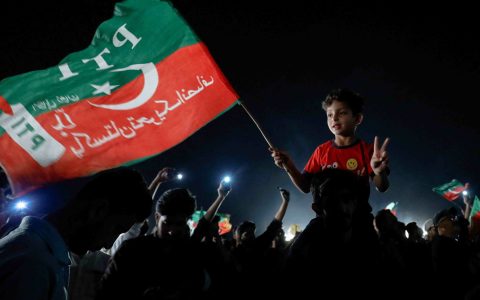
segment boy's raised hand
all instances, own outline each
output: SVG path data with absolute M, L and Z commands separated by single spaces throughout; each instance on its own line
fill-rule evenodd
M 373 153 L 370 164 L 372 168 L 375 175 L 379 175 L 385 171 L 387 169 L 389 160 L 388 155 L 386 148 L 389 143 L 390 139 L 386 138 L 381 147 L 379 147 L 379 140 L 377 136 L 375 136 L 374 141 L 374 146 Z

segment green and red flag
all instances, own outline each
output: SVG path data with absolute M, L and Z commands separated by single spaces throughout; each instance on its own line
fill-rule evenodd
M 469 218 L 470 223 L 474 223 L 478 225 L 476 226 L 480 226 L 480 200 L 475 194 L 475 196 Z
M 453 179 L 453 180 L 449 182 L 439 186 L 433 188 L 433 191 L 439 194 L 443 197 L 449 201 L 452 201 L 458 198 L 460 195 L 466 188 L 462 183 L 455 179 Z
M 218 231 L 219 235 L 222 235 L 227 233 L 231 231 L 232 227 L 232 225 L 230 222 L 230 215 L 228 214 L 222 213 L 218 213 L 215 215 L 219 217 L 218 224 Z M 189 227 L 192 232 L 197 226 L 200 220 L 206 213 L 206 211 L 202 210 L 196 210 L 192 216 L 191 217 L 188 223 Z
M 99 26 L 89 47 L 81 51 L 70 54 L 57 65 L 44 70 L 35 71 L 4 79 L 0 83 L 0 164 L 6 172 L 15 193 L 23 193 L 48 183 L 89 175 L 104 169 L 134 163 L 160 153 L 181 142 L 212 120 L 233 106 L 238 101 L 238 96 L 220 70 L 207 49 L 169 2 L 157 0 L 127 0 L 115 5 L 114 16 Z
M 217 214 L 219 217 L 218 225 L 219 229 L 219 235 L 222 235 L 227 233 L 231 231 L 232 227 L 232 225 L 230 222 L 230 214 L 218 213 Z
M 393 215 L 396 216 L 397 216 L 398 202 L 390 202 L 385 208 L 385 210 L 390 210 Z

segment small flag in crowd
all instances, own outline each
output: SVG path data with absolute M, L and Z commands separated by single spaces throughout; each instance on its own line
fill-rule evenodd
M 397 216 L 397 214 L 398 202 L 390 202 L 385 208 L 385 210 L 389 210 L 391 211 L 393 215 Z
M 469 221 L 480 225 L 480 199 L 475 195 L 471 212 L 469 217 Z
M 230 216 L 229 214 L 221 213 L 217 213 L 216 215 L 219 219 L 217 225 L 218 223 L 218 231 L 219 235 L 222 235 L 227 233 L 231 231 L 232 227 L 232 225 L 230 222 Z M 196 210 L 190 219 L 188 223 L 189 226 L 191 231 L 192 231 L 197 227 L 198 223 L 202 217 L 206 214 L 206 211 L 202 210 Z
M 89 47 L 69 55 L 56 66 L 0 80 L 0 164 L 8 175 L 14 194 L 24 193 L 46 184 L 68 179 L 90 175 L 102 170 L 138 162 L 160 153 L 180 143 L 237 103 L 238 97 L 218 67 L 207 49 L 168 1 L 154 0 L 126 0 L 116 4 L 113 17 L 99 26 Z
M 467 189 L 466 188 L 462 183 L 455 179 L 453 179 L 453 180 L 440 186 L 435 187 L 434 186 L 433 191 L 439 194 L 443 197 L 449 201 L 452 201 L 458 198 L 463 191 Z

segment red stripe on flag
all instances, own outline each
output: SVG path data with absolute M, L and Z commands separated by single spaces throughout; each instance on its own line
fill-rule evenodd
M 0 96 L 0 111 L 2 111 L 9 115 L 13 115 L 13 111 L 11 107 L 4 97 Z
M 156 65 L 158 76 L 158 86 L 152 97 L 144 104 L 132 110 L 111 110 L 92 106 L 88 101 L 97 104 L 114 104 L 123 103 L 138 96 L 144 88 L 145 81 L 143 74 L 107 96 L 92 98 L 62 107 L 62 112 L 54 111 L 37 116 L 36 119 L 49 134 L 68 149 L 59 160 L 50 166 L 43 168 L 34 160 L 6 134 L 0 137 L 0 149 L 12 149 L 0 158 L 0 162 L 7 169 L 16 193 L 27 191 L 44 184 L 88 175 L 96 172 L 160 153 L 181 142 L 233 105 L 238 97 L 210 56 L 205 46 L 201 43 L 180 49 Z M 56 130 L 59 124 L 58 117 L 62 120 L 63 126 L 62 130 Z M 69 123 L 75 124 L 74 128 L 67 128 Z M 82 158 L 77 157 L 83 148 Z

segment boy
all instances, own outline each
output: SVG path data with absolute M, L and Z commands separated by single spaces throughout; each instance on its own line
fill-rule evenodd
M 302 172 L 298 170 L 289 156 L 284 152 L 277 149 L 270 149 L 276 165 L 286 170 L 290 178 L 300 191 L 305 193 L 309 192 L 312 180 L 314 174 L 329 168 L 335 168 L 352 171 L 360 177 L 363 187 L 360 192 L 358 206 L 355 219 L 357 230 L 365 230 L 369 232 L 372 238 L 376 238 L 372 225 L 371 207 L 368 202 L 370 191 L 369 183 L 370 177 L 378 191 L 384 192 L 389 188 L 388 173 L 388 156 L 386 150 L 389 141 L 388 137 L 380 148 L 377 136 L 375 137 L 373 146 L 367 143 L 356 136 L 356 130 L 363 120 L 363 109 L 364 99 L 357 94 L 347 89 L 337 89 L 330 92 L 322 103 L 322 107 L 326 111 L 328 127 L 334 135 L 334 140 L 327 141 L 316 148 Z
M 286 153 L 277 149 L 270 149 L 276 165 L 286 170 L 292 181 L 301 192 L 309 193 L 312 175 L 327 168 L 338 168 L 352 171 L 363 179 L 368 184 L 370 176 L 379 192 L 385 192 L 389 188 L 388 173 L 388 156 L 386 150 L 389 141 L 388 137 L 380 148 L 378 139 L 376 136 L 373 146 L 358 138 L 355 133 L 358 125 L 363 121 L 363 99 L 358 95 L 347 89 L 336 89 L 328 94 L 322 105 L 327 115 L 327 125 L 334 135 L 334 139 L 326 142 L 317 147 L 304 168 L 303 172 L 300 172 Z

